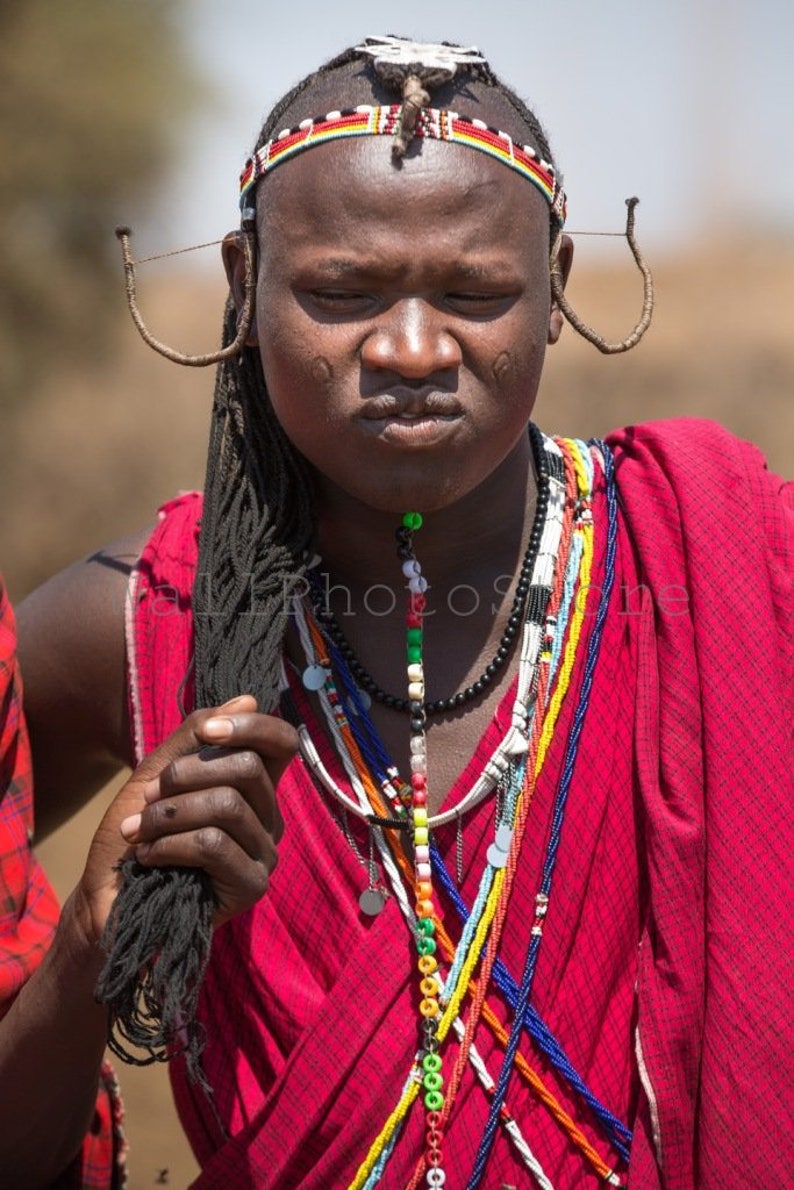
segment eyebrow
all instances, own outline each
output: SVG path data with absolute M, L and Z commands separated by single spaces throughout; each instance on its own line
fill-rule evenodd
M 330 279 L 345 277 L 352 273 L 364 276 L 371 275 L 382 275 L 384 271 L 384 263 L 338 257 L 340 258 L 330 258 L 321 262 L 318 267 L 320 271 L 328 275 Z M 476 280 L 492 278 L 495 272 L 499 271 L 510 262 L 504 261 L 496 261 L 490 265 L 464 260 L 449 261 L 448 270 L 463 279 Z

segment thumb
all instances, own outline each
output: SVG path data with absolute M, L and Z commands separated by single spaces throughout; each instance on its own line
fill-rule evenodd
M 131 782 L 148 781 L 158 776 L 170 763 L 178 758 L 207 747 L 207 742 L 197 734 L 202 724 L 212 717 L 232 712 L 243 713 L 254 712 L 258 709 L 255 697 L 247 693 L 230 699 L 220 706 L 207 708 L 192 712 L 182 723 L 159 747 L 145 757 L 132 774 Z

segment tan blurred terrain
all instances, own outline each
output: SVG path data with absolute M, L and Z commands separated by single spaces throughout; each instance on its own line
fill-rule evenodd
M 201 486 L 212 375 L 168 364 L 145 348 L 120 312 L 115 352 L 94 369 L 58 374 L 58 360 L 52 360 L 52 379 L 42 397 L 5 415 L 0 444 L 0 561 L 15 599 L 72 559 L 152 520 L 157 505 L 179 489 Z M 715 418 L 763 447 L 774 469 L 790 475 L 794 430 L 794 242 L 727 246 L 656 264 L 657 309 L 653 327 L 641 346 L 627 356 L 604 358 L 566 329 L 561 344 L 550 353 L 536 418 L 544 428 L 588 436 L 624 423 L 685 413 Z M 131 1142 L 131 1190 L 157 1185 L 186 1186 L 196 1170 L 176 1123 L 163 1070 L 121 1070 Z M 189 351 L 204 351 L 218 340 L 224 285 L 197 279 L 143 277 L 139 299 L 155 335 Z M 637 274 L 624 267 L 576 271 L 568 292 L 579 313 L 608 337 L 620 338 L 629 331 L 640 306 L 641 286 Z M 77 879 L 86 844 L 101 809 L 102 796 L 39 850 L 61 894 Z

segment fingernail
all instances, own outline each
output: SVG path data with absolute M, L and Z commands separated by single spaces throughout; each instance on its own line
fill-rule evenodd
M 215 740 L 220 740 L 229 738 L 232 734 L 234 729 L 234 725 L 233 721 L 227 718 L 218 717 L 208 719 L 202 726 L 201 733 L 208 738 Z
M 139 831 L 141 825 L 142 817 L 140 813 L 138 813 L 128 817 L 121 822 L 119 829 L 124 838 L 129 840 L 135 836 Z

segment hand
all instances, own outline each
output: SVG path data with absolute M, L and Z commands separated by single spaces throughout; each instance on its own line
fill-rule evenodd
M 296 731 L 283 721 L 257 712 L 254 698 L 245 694 L 215 709 L 196 711 L 154 752 L 141 763 L 113 801 L 94 836 L 83 875 L 76 891 L 77 914 L 87 938 L 98 941 L 119 886 L 118 862 L 132 851 L 142 865 L 200 867 L 210 875 L 216 900 L 215 925 L 219 924 L 247 909 L 263 895 L 277 860 L 276 846 L 284 831 L 275 793 L 278 780 L 297 748 Z

